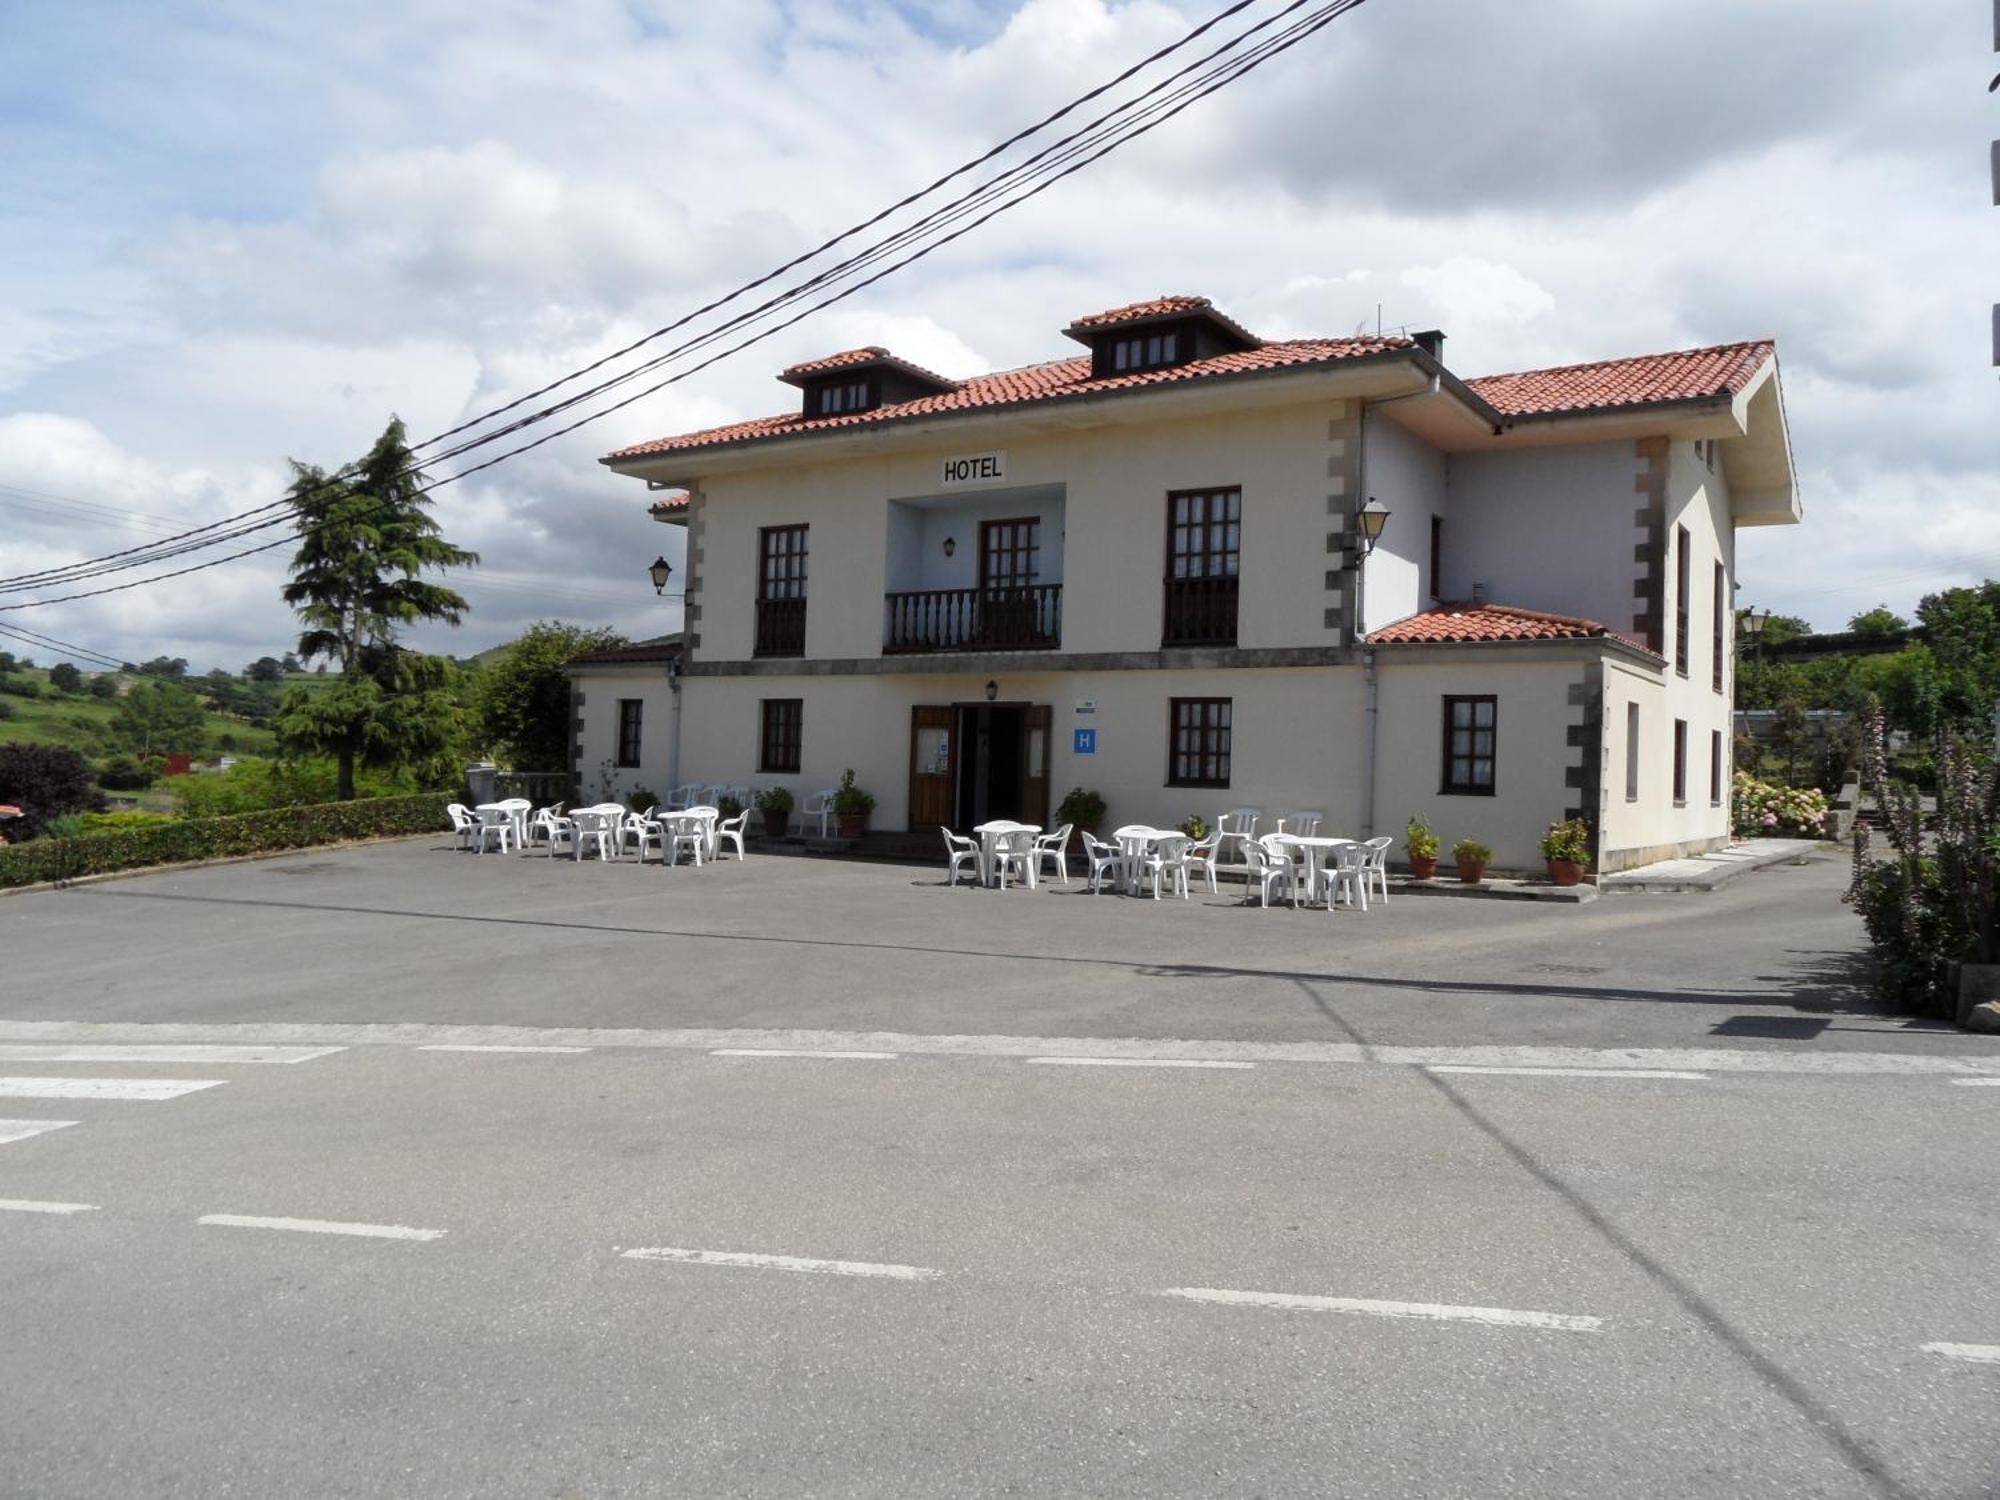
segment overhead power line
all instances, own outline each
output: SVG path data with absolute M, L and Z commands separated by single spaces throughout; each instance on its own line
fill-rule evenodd
M 660 367 L 672 359 L 717 340 L 919 240 L 929 241 L 908 255 L 703 360 L 555 430 L 421 487 L 424 494 L 493 466 L 599 420 L 766 338 L 916 262 L 1169 120 L 1195 102 L 1232 83 L 1360 5 L 1364 0 L 1331 0 L 1238 56 L 1230 56 L 1250 37 L 1303 8 L 1307 0 L 1293 3 L 1038 154 L 866 251 L 669 352 L 486 435 L 455 446 L 427 461 L 448 460 L 530 426 Z M 73 570 L 0 581 L 3 591 L 49 586 L 154 563 L 183 552 L 204 549 L 290 520 L 279 516 L 234 526 L 112 566 L 76 565 Z M 285 537 L 165 573 L 99 589 L 3 605 L 0 610 L 15 610 L 105 594 L 167 580 L 288 544 Z M 1190 38 L 1244 7 L 1239 3 L 1190 34 Z M 1219 60 L 1220 64 L 1169 91 L 1167 86 Z M 939 231 L 983 208 L 987 209 L 948 234 Z M 250 517 L 289 503 L 281 501 L 244 515 Z M 1007 197 L 1014 188 L 1039 178 L 1033 186 Z
M 120 669 L 124 665 L 120 660 L 81 646 L 8 625 L 0 625 L 0 636 L 8 637 L 22 643 L 60 651 L 68 655 L 81 657 L 113 669 Z

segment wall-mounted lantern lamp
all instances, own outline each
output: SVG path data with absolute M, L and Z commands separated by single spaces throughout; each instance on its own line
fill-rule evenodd
M 1356 517 L 1357 529 L 1360 540 L 1360 557 L 1364 559 L 1371 554 L 1379 541 L 1391 512 L 1377 500 L 1371 497 Z
M 650 565 L 649 574 L 657 594 L 663 595 L 672 572 L 671 566 L 661 555 Z
M 1755 661 L 1761 666 L 1763 660 L 1762 649 L 1762 641 L 1764 630 L 1771 613 L 1768 609 L 1761 610 L 1751 607 L 1741 611 L 1741 623 L 1743 631 L 1749 638 L 1752 644 Z
M 997 682 L 990 680 L 985 685 L 984 691 L 986 699 L 989 703 L 996 700 L 999 690 Z
M 945 558 L 951 558 L 956 552 L 956 543 L 953 537 L 948 536 L 943 542 L 942 549 Z

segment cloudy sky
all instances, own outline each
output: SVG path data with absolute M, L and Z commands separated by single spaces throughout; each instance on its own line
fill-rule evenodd
M 1834 629 L 1856 610 L 2000 572 L 2000 413 L 1987 328 L 2000 270 L 1985 151 L 1999 128 L 1986 0 L 1375 0 L 1084 174 L 853 299 L 575 434 L 437 493 L 446 533 L 486 559 L 465 581 L 473 619 L 424 643 L 469 654 L 548 616 L 653 634 L 679 623 L 644 581 L 644 565 L 679 533 L 646 521 L 643 493 L 593 462 L 617 444 L 790 405 L 772 373 L 790 361 L 872 341 L 954 376 L 1064 355 L 1071 316 L 1166 290 L 1204 293 L 1267 337 L 1350 331 L 1375 323 L 1446 329 L 1448 363 L 1465 375 L 1773 334 L 1778 340 L 1808 525 L 1744 537 L 1743 597 Z M 334 467 L 361 453 L 392 411 L 426 437 L 618 347 L 865 216 L 1178 36 L 1223 0 L 316 0 L 0 0 L 0 573 L 11 575 L 116 550 L 276 498 L 290 457 Z M 163 652 L 228 667 L 289 645 L 295 629 L 276 597 L 283 551 L 101 599 L 1 614 L 0 620 L 133 660 Z

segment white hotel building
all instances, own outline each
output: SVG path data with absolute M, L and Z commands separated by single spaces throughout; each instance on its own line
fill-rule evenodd
M 1422 813 L 1444 839 L 1483 838 L 1501 869 L 1538 867 L 1537 837 L 1554 818 L 1587 816 L 1605 871 L 1714 846 L 1727 839 L 1735 535 L 1738 527 L 1800 520 L 1774 346 L 1755 342 L 1468 380 L 1445 368 L 1440 334 L 1264 342 L 1199 297 L 1166 297 L 1078 319 L 1062 331 L 1084 348 L 1074 357 L 960 381 L 939 377 L 878 348 L 852 350 L 783 371 L 800 398 L 787 414 L 634 445 L 602 461 L 660 492 L 655 517 L 686 528 L 687 638 L 675 677 L 663 661 L 578 666 L 580 776 L 616 759 L 627 782 L 738 781 L 808 792 L 833 785 L 847 766 L 878 799 L 874 828 L 921 830 L 1009 815 L 1044 824 L 1068 787 L 1101 792 L 1111 821 L 1166 824 L 1239 806 L 1323 809 L 1329 832 L 1395 834 Z M 1369 552 L 1362 507 L 1388 516 Z

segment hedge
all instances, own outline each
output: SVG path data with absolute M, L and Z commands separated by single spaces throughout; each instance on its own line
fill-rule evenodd
M 162 864 L 280 851 L 362 838 L 445 831 L 450 825 L 445 809 L 450 793 L 425 794 L 313 804 L 208 818 L 190 818 L 67 839 L 45 838 L 0 848 L 0 889 Z

